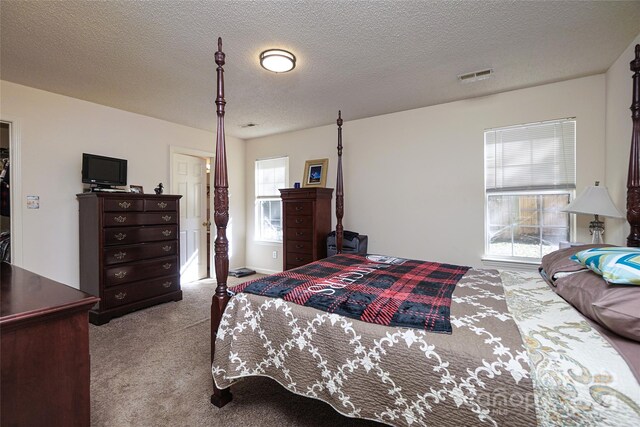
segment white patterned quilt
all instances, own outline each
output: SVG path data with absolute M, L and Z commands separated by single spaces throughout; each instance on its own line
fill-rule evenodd
M 420 330 L 374 325 L 271 298 L 241 293 L 230 299 L 218 331 L 212 374 L 218 387 L 226 388 L 242 377 L 269 376 L 293 392 L 325 401 L 345 416 L 371 419 L 392 425 L 411 426 L 533 425 L 550 426 L 640 425 L 640 387 L 624 361 L 609 344 L 535 274 L 471 269 L 457 285 L 451 308 L 452 335 L 430 333 Z

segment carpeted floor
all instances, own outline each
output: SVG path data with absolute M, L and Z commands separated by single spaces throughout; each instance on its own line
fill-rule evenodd
M 273 380 L 266 378 L 248 378 L 233 387 L 234 400 L 220 410 L 209 403 L 212 387 L 210 368 L 210 302 L 216 285 L 212 279 L 183 286 L 184 299 L 179 302 L 166 303 L 117 318 L 102 326 L 90 325 L 91 373 L 91 417 L 93 426 L 214 426 L 218 427 L 231 426 L 245 427 L 260 426 L 381 426 L 375 423 L 343 417 L 325 403 L 290 393 Z M 229 285 L 233 286 L 257 275 L 242 279 L 230 278 Z

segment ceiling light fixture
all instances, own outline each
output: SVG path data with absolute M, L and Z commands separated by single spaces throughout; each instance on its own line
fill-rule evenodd
M 296 58 L 293 54 L 287 51 L 279 49 L 269 49 L 260 54 L 260 65 L 267 70 L 277 73 L 282 73 L 290 71 L 295 68 Z

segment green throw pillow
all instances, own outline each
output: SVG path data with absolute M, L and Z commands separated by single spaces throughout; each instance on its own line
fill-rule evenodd
M 608 283 L 619 284 L 625 284 L 640 285 L 640 252 L 636 252 L 623 255 L 606 257 L 604 265 L 602 267 L 603 277 Z
M 640 248 L 618 247 L 608 247 L 604 248 L 593 248 L 582 251 L 575 254 L 571 258 L 603 277 L 607 282 L 617 284 L 629 284 L 640 285 Z

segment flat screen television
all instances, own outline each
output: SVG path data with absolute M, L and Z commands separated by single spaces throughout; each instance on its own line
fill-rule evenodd
M 127 184 L 127 160 L 91 154 L 83 153 L 82 162 L 82 183 L 91 184 L 100 187 L 123 186 Z

